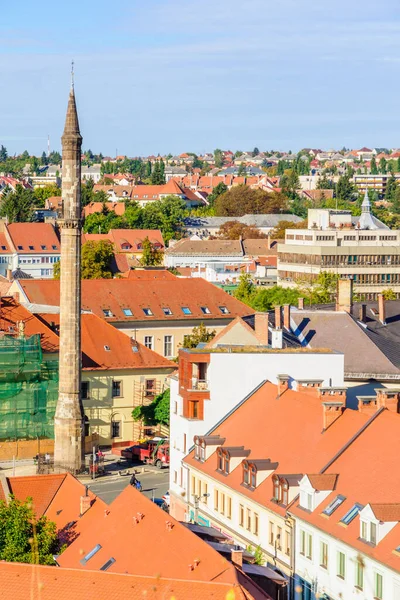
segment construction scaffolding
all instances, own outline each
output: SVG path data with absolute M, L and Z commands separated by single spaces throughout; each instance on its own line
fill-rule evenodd
M 41 348 L 40 335 L 14 337 L 10 335 L 4 335 L 0 340 L 0 440 L 13 440 L 47 438 L 54 438 L 54 418 L 58 394 L 58 360 L 44 361 Z

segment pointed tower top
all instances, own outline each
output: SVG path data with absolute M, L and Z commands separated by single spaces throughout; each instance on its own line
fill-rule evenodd
M 72 59 L 71 66 L 71 89 L 74 89 L 74 62 Z
M 79 138 L 80 136 L 79 124 L 76 106 L 74 87 L 74 63 L 72 60 L 71 71 L 71 86 L 68 103 L 65 125 L 63 135 L 63 137 L 66 136 Z
M 361 206 L 364 213 L 365 212 L 370 212 L 371 208 L 371 205 L 368 194 L 368 188 L 366 188 L 364 199 Z

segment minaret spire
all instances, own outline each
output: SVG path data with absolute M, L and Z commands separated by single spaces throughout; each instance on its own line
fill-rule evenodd
M 81 153 L 82 137 L 80 133 L 73 82 L 73 77 L 69 97 L 65 125 L 62 137 L 62 185 L 63 217 L 60 222 L 61 240 L 60 307 L 59 393 L 54 423 L 55 435 L 55 443 L 54 460 L 56 468 L 76 473 L 80 472 L 84 466 L 84 416 L 81 398 L 81 281 L 80 275 L 81 257 Z

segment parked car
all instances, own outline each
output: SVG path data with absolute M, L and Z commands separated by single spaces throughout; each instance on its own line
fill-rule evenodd
M 152 501 L 159 507 L 166 512 L 169 512 L 169 508 L 163 498 L 153 498 Z
M 170 494 L 168 490 L 163 496 L 162 498 L 165 502 L 168 507 L 170 507 Z

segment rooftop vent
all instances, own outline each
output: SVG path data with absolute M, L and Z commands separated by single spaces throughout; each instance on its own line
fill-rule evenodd
M 106 351 L 110 351 L 110 347 L 108 345 L 104 345 L 104 350 Z

